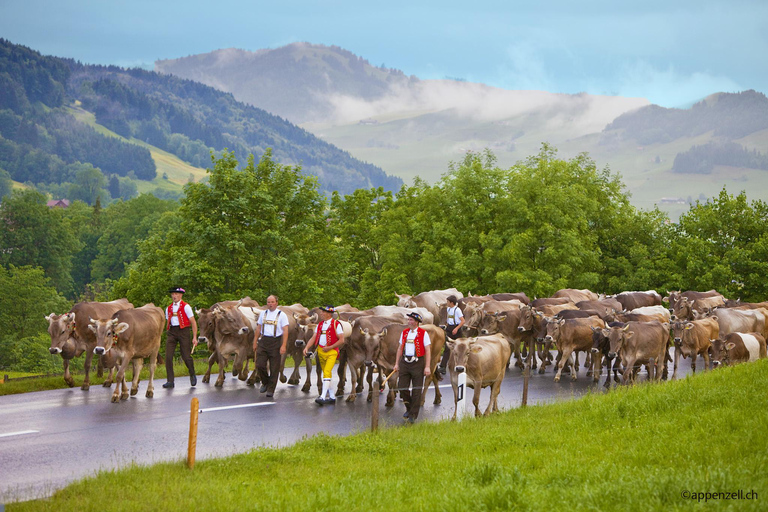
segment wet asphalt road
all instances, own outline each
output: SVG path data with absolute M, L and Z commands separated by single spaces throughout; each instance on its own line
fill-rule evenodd
M 146 381 L 141 382 L 138 395 L 118 404 L 110 403 L 112 390 L 98 386 L 86 391 L 75 388 L 0 397 L 0 504 L 49 495 L 73 481 L 102 470 L 110 470 L 136 463 L 144 465 L 164 461 L 185 460 L 188 440 L 190 399 L 197 396 L 202 410 L 199 416 L 197 459 L 240 453 L 259 446 L 284 446 L 322 431 L 333 436 L 356 433 L 370 428 L 372 405 L 360 394 L 354 404 L 340 398 L 335 405 L 319 406 L 313 402 L 318 392 L 302 393 L 299 386 L 279 384 L 273 400 L 228 374 L 223 389 L 198 381 L 197 387 L 191 388 L 187 377 L 177 377 L 175 390 L 161 388 L 164 381 L 156 381 L 154 399 L 145 399 Z M 603 392 L 604 373 L 599 384 L 594 384 L 581 368 L 577 382 L 564 374 L 560 383 L 554 383 L 551 366 L 544 375 L 533 372 L 529 386 L 529 404 L 571 399 L 589 392 Z M 448 420 L 453 414 L 453 394 L 447 375 L 441 383 L 442 405 L 433 405 L 434 389 L 429 391 L 418 421 Z M 521 406 L 523 384 L 522 372 L 515 367 L 507 371 L 499 397 L 499 408 L 509 409 Z M 403 404 L 398 400 L 392 408 L 385 408 L 383 394 L 380 398 L 380 428 L 402 425 Z M 690 373 L 690 360 L 681 359 L 678 376 Z M 486 387 L 480 398 L 481 412 L 487 407 L 490 392 Z M 472 393 L 469 389 L 467 411 L 472 411 Z M 209 411 L 205 409 L 238 406 L 244 407 Z M 338 383 L 334 372 L 333 390 Z

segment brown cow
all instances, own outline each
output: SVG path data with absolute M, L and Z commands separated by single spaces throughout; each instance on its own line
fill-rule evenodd
M 212 313 L 216 309 L 220 307 L 251 307 L 256 308 L 256 314 L 262 309 L 257 302 L 248 296 L 240 300 L 222 301 L 214 304 L 209 308 L 200 309 L 196 310 L 198 327 L 198 341 L 206 344 L 211 353 L 208 359 L 208 368 L 202 379 L 202 383 L 209 383 L 213 364 L 218 362 L 219 356 L 216 350 L 215 335 L 215 319 Z M 247 372 L 248 361 L 245 362 L 245 371 Z
M 576 303 L 587 300 L 598 300 L 599 296 L 595 293 L 587 289 L 561 289 L 556 292 L 551 296 L 554 298 L 568 298 L 571 302 Z
M 51 346 L 48 351 L 52 354 L 59 354 L 63 357 L 64 375 L 64 380 L 71 388 L 75 385 L 69 370 L 69 361 L 73 358 L 85 353 L 85 377 L 81 389 L 88 390 L 90 385 L 90 369 L 97 341 L 95 334 L 89 329 L 90 319 L 109 320 L 115 312 L 134 307 L 127 299 L 123 298 L 110 302 L 82 302 L 73 306 L 67 314 L 61 315 L 51 314 L 45 317 L 49 324 L 48 331 L 51 337 Z M 110 387 L 114 371 L 114 361 L 106 361 L 99 357 L 99 364 L 97 376 L 101 376 L 103 367 L 109 368 L 110 372 L 103 386 Z
M 709 369 L 709 353 L 712 340 L 719 338 L 719 327 L 716 316 L 709 318 L 687 322 L 677 321 L 672 324 L 672 330 L 675 348 L 674 363 L 674 368 L 672 378 L 676 380 L 679 358 L 682 353 L 683 358 L 691 357 L 691 366 L 694 374 L 696 370 L 696 361 L 697 355 L 701 355 L 705 362 L 704 367 L 705 371 Z
M 352 331 L 347 346 L 347 358 L 346 362 L 350 368 L 350 375 L 352 382 L 352 391 L 345 401 L 354 402 L 357 393 L 362 391 L 362 379 L 364 368 L 368 368 L 368 379 L 369 389 L 367 401 L 371 402 L 373 397 L 371 384 L 374 367 L 378 362 L 382 339 L 387 335 L 387 325 L 402 323 L 400 319 L 391 317 L 368 316 L 357 319 L 352 325 Z M 356 381 L 361 378 L 359 385 Z M 340 381 L 340 386 L 344 385 Z
M 647 291 L 630 291 L 622 292 L 612 297 L 614 299 L 620 303 L 622 307 L 616 311 L 623 310 L 630 311 L 640 307 L 662 305 L 662 296 L 652 289 Z
M 591 354 L 593 344 L 591 327 L 605 329 L 605 323 L 599 317 L 589 317 L 549 322 L 547 326 L 546 340 L 555 342 L 560 352 L 560 359 L 554 381 L 559 382 L 562 371 L 566 363 L 570 363 L 573 370 L 571 376 L 572 381 L 577 379 L 578 367 L 571 357 L 575 351 L 584 351 Z
M 667 296 L 662 299 L 665 302 L 669 302 L 669 309 L 674 310 L 677 301 L 684 297 L 690 300 L 694 300 L 715 297 L 721 297 L 724 302 L 725 298 L 720 293 L 715 290 L 711 290 L 704 292 L 690 290 L 681 293 L 680 291 L 668 291 Z
M 222 387 L 225 379 L 225 370 L 230 356 L 234 353 L 233 370 L 233 375 L 250 385 L 255 384 L 258 375 L 255 365 L 252 375 L 248 376 L 247 364 L 248 359 L 254 359 L 253 340 L 258 315 L 256 308 L 232 306 L 227 307 L 221 306 L 211 312 L 214 318 L 214 336 L 216 351 L 218 356 L 219 374 L 215 386 Z
M 454 413 L 452 419 L 456 420 L 458 396 L 458 374 L 466 372 L 466 385 L 474 390 L 472 402 L 475 408 L 475 416 L 480 416 L 479 401 L 481 389 L 491 386 L 491 396 L 488 406 L 484 412 L 485 417 L 498 410 L 497 400 L 505 373 L 506 363 L 510 359 L 511 351 L 508 342 L 499 334 L 472 338 L 461 338 L 447 341 L 451 353 L 448 364 L 454 396 Z
M 539 298 L 535 299 L 529 303 L 529 306 L 536 308 L 547 305 L 560 305 L 574 302 L 566 297 L 561 297 L 559 298 Z
M 738 332 L 729 334 L 723 338 L 719 338 L 714 341 L 712 347 L 712 357 L 715 368 L 721 364 L 730 365 L 743 362 L 749 362 L 766 358 L 766 338 L 761 334 L 756 332 L 744 333 Z
M 707 312 L 716 307 L 724 306 L 724 303 L 721 296 L 717 297 L 713 297 L 690 300 L 686 297 L 682 297 L 676 301 L 675 306 L 672 311 L 677 320 L 694 320 L 699 314 Z
M 93 353 L 102 355 L 109 351 L 115 351 L 119 367 L 115 380 L 116 386 L 111 400 L 114 404 L 129 397 L 125 377 L 125 372 L 129 363 L 133 363 L 133 379 L 130 396 L 137 394 L 140 374 L 145 358 L 149 357 L 150 372 L 146 398 L 153 398 L 153 382 L 162 333 L 166 326 L 165 314 L 162 309 L 150 303 L 139 308 L 122 310 L 115 313 L 110 320 L 90 320 L 89 329 L 96 335 L 97 343 Z
M 764 309 L 744 310 L 729 308 L 719 308 L 709 314 L 716 314 L 721 338 L 733 332 L 757 332 L 766 337 L 766 317 L 768 317 L 768 310 Z
M 636 364 L 642 364 L 647 366 L 649 380 L 660 380 L 662 376 L 662 366 L 666 366 L 667 350 L 669 335 L 669 323 L 653 322 L 629 322 L 623 327 L 611 327 L 609 336 L 610 348 L 609 357 L 619 356 L 624 366 L 623 383 L 628 383 L 630 379 L 634 380 L 635 373 L 634 369 Z
M 555 315 L 561 311 L 568 310 L 577 310 L 578 308 L 574 303 L 570 302 L 564 304 L 558 305 L 545 305 L 535 308 L 540 312 L 546 316 L 551 317 Z
M 435 397 L 434 404 L 440 404 L 442 395 L 439 389 L 438 382 L 441 377 L 435 374 L 435 370 L 440 360 L 440 355 L 445 344 L 445 333 L 440 327 L 430 324 L 421 324 L 420 327 L 427 331 L 430 337 L 431 375 L 425 378 L 422 396 L 422 406 L 430 384 L 435 383 Z M 389 324 L 380 339 L 379 357 L 376 363 L 379 369 L 379 375 L 390 375 L 394 367 L 397 351 L 403 331 L 407 326 L 396 324 Z M 389 391 L 386 403 L 387 407 L 394 405 L 395 392 L 392 386 L 396 385 L 399 376 L 395 375 L 388 380 Z
M 439 305 L 446 302 L 448 297 L 453 296 L 460 300 L 465 296 L 455 288 L 450 288 L 443 290 L 435 290 L 423 292 L 415 296 L 404 294 L 395 294 L 398 298 L 397 306 L 408 308 L 426 308 L 433 316 L 433 318 L 438 318 L 439 312 Z

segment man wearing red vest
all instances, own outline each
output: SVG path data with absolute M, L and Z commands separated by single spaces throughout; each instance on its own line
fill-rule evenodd
M 320 321 L 304 350 L 305 357 L 314 344 L 318 345 L 317 354 L 320 365 L 323 371 L 323 386 L 321 395 L 314 401 L 320 405 L 327 404 L 335 404 L 336 400 L 331 390 L 332 371 L 338 356 L 339 350 L 345 341 L 342 325 L 332 317 L 336 309 L 332 306 L 320 306 Z
M 423 384 L 424 378 L 430 375 L 431 360 L 430 339 L 429 334 L 418 325 L 423 320 L 418 313 L 408 313 L 408 328 L 403 331 L 396 355 L 394 371 L 399 371 L 398 387 L 407 410 L 403 416 L 409 423 L 414 423 L 418 416 L 420 408 Z
M 167 330 L 165 360 L 167 375 L 167 381 L 162 388 L 175 388 L 173 362 L 176 346 L 179 345 L 182 359 L 189 371 L 191 386 L 195 386 L 197 381 L 191 353 L 198 343 L 197 334 L 197 326 L 193 311 L 190 305 L 181 300 L 185 290 L 179 287 L 169 289 L 173 303 L 166 308 Z M 190 325 L 192 329 L 192 335 L 190 341 Z

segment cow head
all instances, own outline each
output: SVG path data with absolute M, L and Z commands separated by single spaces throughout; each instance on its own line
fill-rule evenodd
M 609 346 L 609 337 L 610 329 L 605 329 L 597 327 L 591 326 L 592 334 L 592 339 L 593 343 L 591 351 L 594 355 L 602 352 L 607 354 Z
M 480 323 L 482 319 L 483 315 L 482 307 L 482 303 L 477 303 L 471 302 L 467 303 L 463 312 L 465 319 L 464 326 L 468 329 L 479 329 Z
M 405 294 L 395 294 L 398 299 L 397 306 L 401 307 L 412 308 L 417 307 L 417 304 L 413 300 L 411 295 Z
M 363 344 L 365 352 L 364 361 L 366 366 L 372 367 L 378 360 L 382 340 L 385 338 L 388 330 L 386 327 L 381 331 L 377 333 L 371 332 L 366 328 L 358 328 L 363 338 Z
M 525 306 L 521 308 L 521 314 L 519 324 L 517 328 L 518 332 L 532 332 L 538 327 L 544 315 L 530 306 Z
M 215 349 L 215 318 L 213 314 L 214 308 L 204 309 L 195 310 L 198 316 L 197 324 L 198 322 L 198 341 L 207 344 L 208 348 L 212 353 Z
M 74 334 L 75 330 L 75 312 L 59 315 L 52 313 L 44 318 L 49 322 L 48 331 L 51 337 L 51 345 L 48 351 L 52 354 L 61 354 L 68 342 L 73 344 L 74 340 L 70 341 Z
M 230 340 L 236 337 L 240 341 L 245 337 L 252 337 L 251 328 L 246 318 L 236 305 L 231 307 L 218 307 L 213 311 L 214 323 L 214 337 L 216 346 L 218 346 L 226 340 Z
M 629 325 L 622 327 L 612 327 L 608 336 L 609 338 L 609 351 L 608 356 L 611 360 L 618 355 L 625 344 L 634 335 L 634 331 L 629 331 Z
M 687 297 L 683 297 L 676 301 L 674 308 L 672 308 L 672 312 L 677 318 L 685 320 L 690 320 L 694 318 L 694 314 L 693 306 L 695 301 L 693 300 L 689 301 Z
M 501 329 L 500 328 L 501 324 L 507 319 L 507 314 L 503 312 L 496 312 L 498 313 L 486 314 L 480 324 L 480 332 L 482 335 L 486 335 L 498 333 Z
M 454 368 L 457 373 L 462 373 L 468 369 L 470 354 L 482 352 L 482 347 L 476 343 L 476 339 L 472 338 L 461 338 L 459 339 L 450 341 L 446 340 L 446 345 L 450 348 L 451 354 L 450 358 L 453 360 Z
M 119 322 L 119 318 L 114 318 L 107 320 L 99 320 L 89 319 L 88 329 L 95 333 L 97 341 L 96 346 L 93 351 L 95 355 L 102 355 L 109 351 L 114 346 L 119 345 L 119 335 L 124 332 L 129 328 L 129 324 L 123 322 Z
M 711 346 L 711 358 L 714 368 L 718 368 L 721 364 L 726 366 L 730 364 L 730 352 L 735 346 L 734 342 L 729 342 L 722 338 L 713 339 Z
M 318 314 L 314 313 L 311 315 L 294 313 L 293 317 L 296 323 L 297 335 L 295 342 L 296 347 L 301 348 L 305 346 L 314 333 L 319 322 Z

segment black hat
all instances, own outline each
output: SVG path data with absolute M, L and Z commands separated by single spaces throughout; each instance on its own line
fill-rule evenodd
M 406 315 L 406 316 L 414 319 L 418 322 L 421 323 L 423 320 L 420 314 L 416 312 L 412 312 Z
M 335 307 L 330 305 L 326 305 L 324 306 L 320 306 L 319 309 L 326 312 L 331 313 L 335 313 L 336 311 Z
M 180 293 L 184 294 L 185 292 L 185 290 L 183 288 L 179 287 L 173 287 L 169 289 L 168 293 Z

